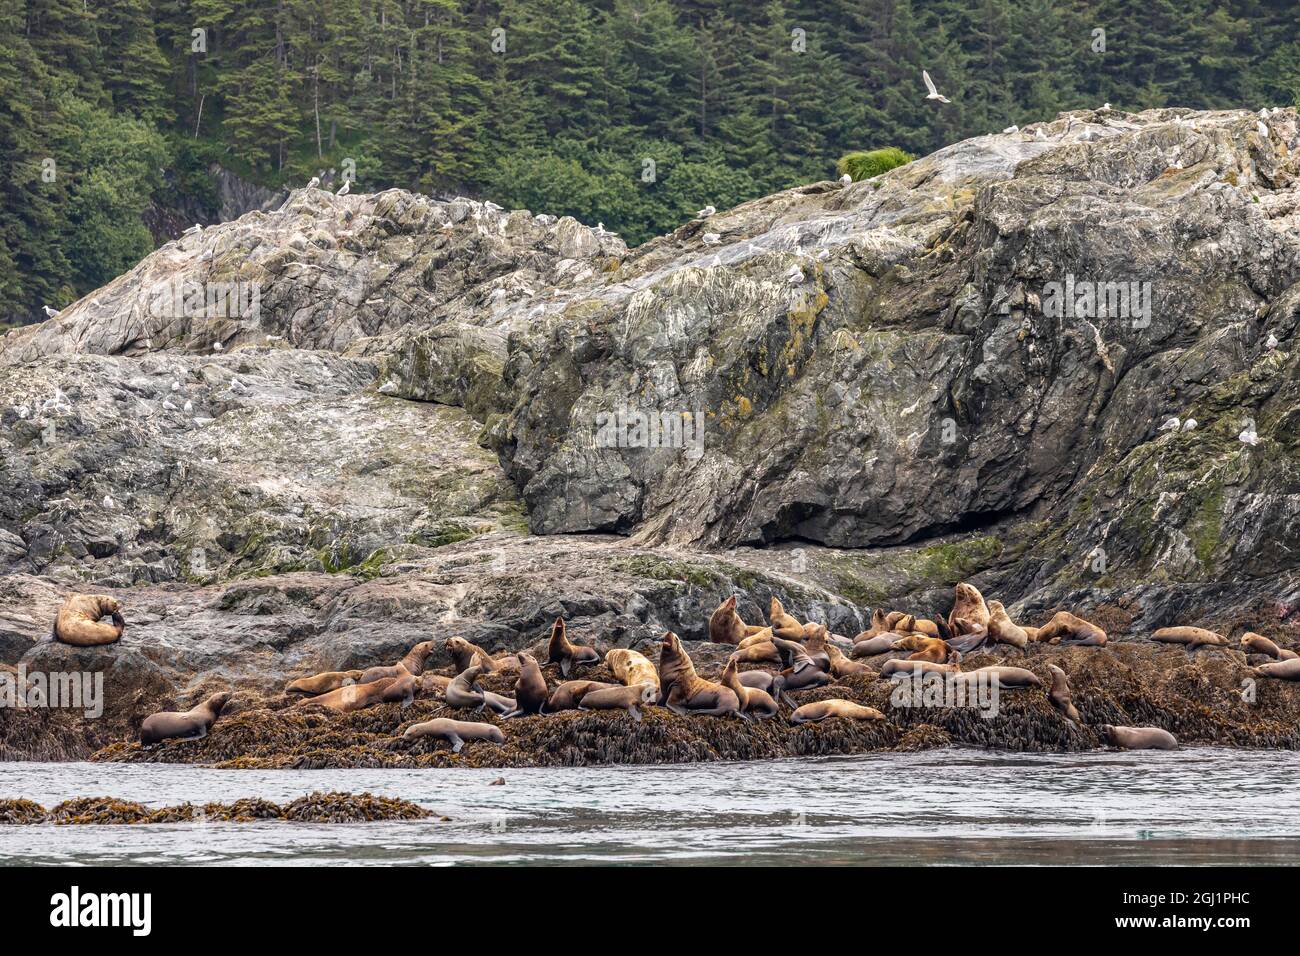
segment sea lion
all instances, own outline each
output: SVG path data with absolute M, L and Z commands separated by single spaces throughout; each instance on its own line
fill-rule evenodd
M 841 678 L 854 674 L 873 673 L 871 668 L 867 665 L 858 661 L 851 660 L 836 645 L 828 645 L 827 650 L 830 666 L 830 672 L 836 679 Z
M 319 696 L 298 700 L 294 706 L 319 705 L 338 713 L 347 713 L 363 709 L 385 702 L 390 687 L 397 683 L 396 678 L 385 678 L 366 684 L 347 685 Z M 415 679 L 408 674 L 413 685 Z
M 1048 663 L 1047 667 L 1052 677 L 1052 681 L 1048 696 L 1050 701 L 1054 707 L 1063 713 L 1066 718 L 1076 724 L 1081 723 L 1081 718 L 1073 702 L 1067 675 L 1058 665 Z
M 736 611 L 737 597 L 733 595 L 720 604 L 711 615 L 708 627 L 709 641 L 714 643 L 739 644 L 749 633 L 748 627 Z
M 898 623 L 908 616 L 905 612 L 899 611 L 891 611 L 884 614 L 884 630 L 893 630 Z
M 1277 660 L 1283 660 L 1296 659 L 1298 655 L 1293 651 L 1282 648 L 1273 641 L 1255 632 L 1245 632 L 1240 639 L 1240 645 L 1245 651 L 1264 654 Z
M 549 696 L 546 681 L 535 658 L 527 652 L 520 652 L 518 656 L 520 663 L 519 674 L 515 686 L 516 708 L 501 716 L 508 718 L 532 714 L 540 714 Z
M 830 647 L 831 648 L 829 631 L 825 626 L 818 623 L 805 624 L 804 649 L 817 667 L 830 673 L 831 667 Z
M 853 644 L 857 644 L 874 638 L 878 635 L 889 630 L 885 623 L 886 617 L 884 613 L 881 609 L 877 608 L 872 613 L 872 619 L 871 624 L 867 629 L 860 632 L 853 638 Z
M 992 643 L 986 628 L 969 628 L 964 633 L 947 637 L 945 642 L 952 650 L 965 654 L 971 654 L 982 648 L 986 648 Z
M 513 698 L 498 694 L 490 691 L 483 690 L 484 708 L 489 709 L 500 716 L 517 709 L 517 701 Z
M 380 701 L 386 703 L 398 702 L 405 707 L 414 701 L 418 686 L 418 678 L 406 671 L 395 678 L 387 679 L 391 681 L 384 689 L 380 697 Z
M 1184 645 L 1189 650 L 1194 650 L 1202 646 L 1225 646 L 1228 642 L 1222 635 L 1202 628 L 1186 626 L 1160 628 L 1150 635 L 1152 640 L 1158 642 Z
M 310 696 L 320 695 L 347 685 L 359 683 L 363 670 L 358 670 L 324 672 L 291 681 L 285 688 L 286 693 L 298 693 Z
M 775 700 L 783 700 L 793 708 L 797 706 L 792 699 L 784 693 L 784 676 L 759 669 L 738 672 L 738 681 L 747 688 L 762 690 Z
M 1174 735 L 1163 729 L 1154 727 L 1125 727 L 1106 724 L 1099 727 L 1106 740 L 1114 746 L 1130 749 L 1154 749 L 1173 750 L 1177 748 L 1178 743 Z
M 742 649 L 764 643 L 770 643 L 772 639 L 775 635 L 771 627 L 764 627 L 751 633 L 741 640 L 737 645 L 738 649 Z
M 892 659 L 885 662 L 880 671 L 880 678 L 890 678 L 896 680 L 921 674 L 938 673 L 960 673 L 960 653 L 954 653 L 955 661 L 948 663 L 936 663 L 926 660 L 910 660 Z
M 609 651 L 605 657 L 605 662 L 616 678 L 626 686 L 649 682 L 659 688 L 659 679 L 658 672 L 648 658 L 639 652 L 631 649 L 616 648 Z
M 813 665 L 797 669 L 793 667 L 783 669 L 780 674 L 783 679 L 782 691 L 804 690 L 824 686 L 831 683 L 833 679 L 830 674 Z
M 452 658 L 457 673 L 462 672 L 474 663 L 481 663 L 484 668 L 483 673 L 490 673 L 498 670 L 513 671 L 518 669 L 518 660 L 512 655 L 507 655 L 501 658 L 494 658 L 485 650 L 462 637 L 457 636 L 447 639 L 444 646 Z
M 954 606 L 948 617 L 948 624 L 953 633 L 958 636 L 966 632 L 965 628 L 987 628 L 990 616 L 988 607 L 980 591 L 972 585 L 965 582 L 960 582 L 954 587 L 955 597 Z
M 783 668 L 793 669 L 796 673 L 810 667 L 820 669 L 806 648 L 800 643 L 783 639 L 778 637 L 773 639 L 771 643 L 776 650 Z
M 1253 668 L 1254 673 L 1260 676 L 1268 677 L 1291 681 L 1300 680 L 1300 657 L 1285 660 L 1270 662 Z
M 738 697 L 731 689 L 699 677 L 688 654 L 681 645 L 680 637 L 668 630 L 661 641 L 659 668 L 662 703 L 676 714 L 695 713 L 716 716 L 734 714 L 743 718 Z
M 484 692 L 477 684 L 478 679 L 485 672 L 482 663 L 476 663 L 451 679 L 443 692 L 444 699 L 448 706 L 455 708 L 467 708 L 480 709 L 485 706 Z
M 83 647 L 109 645 L 121 639 L 125 626 L 121 601 L 105 595 L 85 594 L 73 594 L 67 598 L 57 613 L 52 632 L 53 640 L 69 645 Z M 111 623 L 104 623 L 100 620 L 106 616 L 111 617 Z
M 141 744 L 147 746 L 171 738 L 200 739 L 206 736 L 232 695 L 226 691 L 211 695 L 195 707 L 185 712 L 159 712 L 146 717 L 141 725 L 139 738 Z
M 633 685 L 622 685 L 590 691 L 584 695 L 579 703 L 579 710 L 618 709 L 626 709 L 635 721 L 640 722 L 642 717 L 638 706 L 647 706 L 656 702 L 658 697 L 658 686 L 647 682 Z
M 886 653 L 893 649 L 893 642 L 900 638 L 891 632 L 886 632 L 861 641 L 856 642 L 850 652 L 850 657 L 856 659 Z
M 770 602 L 769 620 L 771 628 L 775 636 L 789 641 L 800 641 L 803 636 L 803 625 L 796 619 L 787 613 L 779 600 L 774 595 Z
M 1099 627 L 1066 611 L 1061 611 L 1054 615 L 1048 624 L 1038 630 L 1034 640 L 1053 644 L 1060 643 L 1081 646 L 1106 646 L 1107 634 Z
M 795 724 L 820 721 L 834 717 L 842 717 L 855 720 L 885 720 L 885 715 L 877 709 L 861 705 L 842 699 L 834 698 L 801 705 L 790 716 L 790 723 Z
M 403 733 L 403 738 L 437 737 L 450 742 L 453 753 L 459 753 L 467 740 L 484 740 L 499 744 L 504 743 L 505 739 L 503 732 L 493 724 L 459 721 L 446 718 L 436 718 L 431 720 L 411 725 Z
M 563 618 L 557 618 L 553 626 L 548 646 L 548 663 L 559 664 L 562 675 L 568 676 L 572 667 L 579 664 L 592 665 L 600 663 L 601 656 L 594 648 L 573 644 L 567 639 L 566 626 Z
M 895 641 L 891 647 L 895 650 L 911 651 L 909 660 L 929 661 L 933 663 L 944 663 L 947 659 L 951 649 L 947 643 L 937 638 L 929 638 L 913 634 Z
M 742 713 L 753 714 L 758 720 L 774 716 L 778 713 L 777 703 L 769 693 L 762 689 L 745 685 L 740 679 L 734 660 L 729 660 L 720 679 L 722 685 L 729 688 L 738 696 Z
M 551 694 L 546 703 L 544 712 L 549 714 L 569 710 L 578 709 L 578 705 L 585 694 L 594 690 L 615 688 L 623 685 L 591 680 L 572 680 L 560 683 Z
M 987 603 L 989 614 L 989 621 L 987 627 L 988 636 L 993 642 L 1007 644 L 1024 650 L 1029 642 L 1029 637 L 1026 631 L 1014 623 L 1008 615 L 1002 602 L 995 600 Z
M 402 659 L 394 665 L 369 667 L 364 671 L 359 683 L 367 683 L 386 678 L 399 678 L 406 674 L 418 677 L 422 674 L 426 660 L 436 647 L 432 641 L 423 641 L 412 647 Z
M 988 666 L 957 674 L 958 679 L 969 681 L 976 681 L 981 679 L 994 681 L 1000 689 L 1019 689 L 1029 687 L 1042 687 L 1042 681 L 1031 671 L 1024 668 L 1003 666 Z
M 779 664 L 781 660 L 781 655 L 771 640 L 767 639 L 755 644 L 744 647 L 738 647 L 736 651 L 732 652 L 729 658 L 741 663 L 766 663 Z
M 453 678 L 442 675 L 427 673 L 417 678 L 417 695 L 439 696 L 444 694 Z

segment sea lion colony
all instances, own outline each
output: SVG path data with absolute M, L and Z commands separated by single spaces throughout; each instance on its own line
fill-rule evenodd
M 496 657 L 459 636 L 444 641 L 455 672 L 450 675 L 424 674 L 424 664 L 436 648 L 433 642 L 420 642 L 394 665 L 310 675 L 289 682 L 285 691 L 301 696 L 295 706 L 318 706 L 342 714 L 387 702 L 408 703 L 417 696 L 442 697 L 448 707 L 473 713 L 490 710 L 504 719 L 572 710 L 624 710 L 633 721 L 641 721 L 641 708 L 659 705 L 679 715 L 759 720 L 778 717 L 784 703 L 792 725 L 835 718 L 862 721 L 886 720 L 882 711 L 837 697 L 800 704 L 790 695 L 858 674 L 893 680 L 933 674 L 955 685 L 984 680 L 1000 689 L 1042 693 L 1071 724 L 1081 723 L 1065 670 L 1049 663 L 1050 686 L 1027 668 L 999 664 L 963 671 L 961 661 L 976 651 L 1022 651 L 1032 642 L 1093 648 L 1106 654 L 1107 636 L 1102 628 L 1067 611 L 1057 612 L 1043 628 L 1015 624 L 1000 601 L 987 601 L 975 586 L 959 582 L 950 614 L 931 619 L 900 611 L 874 610 L 871 626 L 851 639 L 832 634 L 818 622 L 798 622 L 773 596 L 766 625 L 747 625 L 736 611 L 736 597 L 727 598 L 710 616 L 709 639 L 736 647 L 716 681 L 701 677 L 677 635 L 669 631 L 660 640 L 658 666 L 636 650 L 616 647 L 603 656 L 594 648 L 570 642 L 563 619 L 556 619 L 547 647 L 547 663 L 558 665 L 561 676 L 603 661 L 619 683 L 567 678 L 550 688 L 537 660 L 527 651 Z M 221 692 L 186 712 L 163 712 L 147 716 L 141 728 L 141 744 L 203 737 L 217 720 L 231 694 Z M 458 754 L 468 741 L 505 742 L 502 728 L 485 722 L 439 718 L 405 726 L 401 738 L 431 737 L 445 742 Z M 1250 631 L 1238 641 L 1243 652 L 1272 659 L 1251 669 L 1256 676 L 1300 681 L 1300 655 Z M 78 639 L 102 616 L 112 615 L 118 639 L 124 628 L 120 604 L 103 596 L 75 595 L 61 609 L 54 636 L 62 640 L 61 622 L 75 622 Z M 1132 749 L 1171 748 L 1177 741 L 1163 729 L 1098 724 L 1097 733 L 1114 745 Z M 1230 646 L 1225 636 L 1199 627 L 1164 627 L 1149 635 L 1153 642 L 1182 645 L 1189 652 Z M 513 698 L 482 689 L 477 682 L 486 673 L 516 674 Z M 758 666 L 740 672 L 741 662 Z

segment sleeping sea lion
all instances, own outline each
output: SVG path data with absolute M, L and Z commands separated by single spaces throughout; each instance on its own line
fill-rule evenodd
M 1042 681 L 1031 671 L 1024 668 L 1003 666 L 987 666 L 955 675 L 956 679 L 973 682 L 981 679 L 993 682 L 1001 689 L 1019 689 L 1027 687 L 1042 687 Z
M 1058 665 L 1048 663 L 1048 669 L 1052 676 L 1052 683 L 1048 695 L 1050 703 L 1068 719 L 1076 724 L 1081 723 L 1081 718 L 1072 700 L 1071 691 L 1066 673 Z
M 517 655 L 520 662 L 519 675 L 516 681 L 515 690 L 516 707 L 501 717 L 509 718 L 533 714 L 540 714 L 549 696 L 546 681 L 535 658 L 527 652 L 521 652 Z
M 105 595 L 83 594 L 73 594 L 67 598 L 57 613 L 52 632 L 53 640 L 69 645 L 83 647 L 108 645 L 119 641 L 124 631 L 125 623 L 122 613 L 122 604 L 116 599 Z M 104 623 L 100 620 L 106 616 L 111 617 L 111 623 Z
M 324 672 L 291 681 L 285 688 L 286 693 L 299 693 L 311 696 L 320 695 L 347 685 L 359 683 L 363 670 L 358 670 Z
M 592 665 L 600 663 L 600 655 L 594 648 L 573 644 L 567 639 L 566 626 L 563 618 L 557 618 L 553 626 L 548 646 L 548 663 L 559 664 L 562 675 L 568 676 L 572 667 L 579 664 Z
M 1300 658 L 1293 658 L 1263 664 L 1253 669 L 1254 673 L 1260 676 L 1268 677 L 1291 681 L 1300 680 Z
M 742 663 L 766 663 L 779 664 L 781 660 L 781 655 L 770 638 L 748 646 L 739 647 L 728 657 Z
M 403 733 L 403 738 L 436 737 L 450 742 L 453 753 L 459 753 L 467 740 L 484 740 L 499 744 L 505 743 L 504 733 L 497 727 L 491 724 L 459 721 L 446 718 L 436 718 L 431 720 L 411 725 Z
M 1293 651 L 1281 648 L 1278 644 L 1264 636 L 1254 632 L 1245 632 L 1240 639 L 1240 645 L 1246 652 L 1261 653 L 1278 660 L 1295 659 L 1298 655 Z
M 416 644 L 396 665 L 370 667 L 364 671 L 359 683 L 368 683 L 385 678 L 400 678 L 404 673 L 417 677 L 422 674 L 426 660 L 436 647 L 432 641 L 425 641 Z
M 1130 749 L 1152 749 L 1175 750 L 1178 745 L 1176 738 L 1166 730 L 1154 727 L 1125 727 L 1106 724 L 1101 726 L 1100 730 L 1107 741 L 1115 746 Z
M 734 714 L 743 718 L 738 697 L 731 689 L 699 677 L 689 656 L 675 633 L 670 631 L 665 633 L 661 643 L 659 669 L 662 702 L 676 714 L 693 713 L 716 716 Z
M 943 674 L 960 673 L 960 653 L 954 652 L 953 657 L 956 659 L 948 663 L 935 663 L 927 660 L 893 659 L 886 661 L 880 671 L 880 678 L 890 678 L 896 680 L 922 674 L 939 673 Z
M 641 653 L 632 649 L 615 648 L 606 653 L 605 662 L 616 678 L 626 686 L 647 682 L 653 683 L 657 690 L 659 686 L 659 675 L 653 664 Z
M 301 699 L 295 702 L 294 706 L 319 705 L 338 713 L 348 713 L 389 701 L 389 689 L 399 682 L 394 678 L 386 678 L 365 684 L 347 685 L 319 696 Z M 411 691 L 413 696 L 415 679 L 408 674 L 412 684 Z M 399 692 L 403 689 L 398 687 Z
M 869 640 L 884 632 L 889 630 L 885 623 L 886 617 L 884 613 L 881 609 L 877 608 L 872 613 L 872 619 L 871 624 L 867 629 L 860 632 L 852 639 L 855 645 L 861 642 Z
M 990 616 L 988 607 L 980 591 L 972 585 L 961 581 L 954 587 L 955 595 L 954 606 L 948 617 L 948 624 L 954 635 L 959 636 L 966 632 L 966 628 L 987 628 Z
M 1061 611 L 1054 615 L 1048 624 L 1038 630 L 1035 639 L 1040 642 L 1068 644 L 1079 646 L 1106 646 L 1107 634 L 1099 627 L 1066 611 Z
M 790 723 L 795 724 L 820 721 L 834 717 L 842 717 L 855 720 L 885 720 L 885 715 L 877 709 L 841 699 L 832 698 L 803 705 L 796 709 L 790 717 Z
M 729 660 L 720 679 L 722 685 L 729 688 L 738 696 L 742 713 L 751 714 L 759 720 L 774 716 L 778 713 L 777 703 L 770 694 L 760 688 L 747 686 L 740 680 L 735 660 Z
M 842 678 L 852 674 L 873 673 L 871 668 L 867 665 L 858 661 L 852 660 L 843 653 L 839 648 L 832 644 L 827 646 L 830 665 L 830 673 L 836 678 Z
M 1185 626 L 1161 628 L 1153 632 L 1150 636 L 1152 640 L 1158 642 L 1184 645 L 1188 650 L 1194 650 L 1202 646 L 1225 646 L 1228 642 L 1222 635 L 1202 628 Z
M 711 615 L 708 627 L 708 640 L 713 643 L 738 644 L 749 634 L 748 628 L 736 611 L 737 597 L 733 595 L 720 604 Z
M 140 744 L 147 746 L 171 738 L 200 739 L 206 736 L 232 695 L 228 691 L 212 695 L 190 710 L 183 712 L 159 712 L 146 717 L 140 728 Z
M 990 639 L 995 643 L 1002 643 L 1024 650 L 1029 642 L 1029 637 L 1026 631 L 1012 621 L 1001 602 L 996 600 L 988 602 L 989 618 L 987 632 Z
M 615 688 L 623 685 L 591 680 L 573 680 L 560 683 L 551 694 L 546 703 L 544 712 L 549 714 L 569 710 L 575 710 L 585 694 L 594 690 Z
M 627 686 L 621 685 L 590 691 L 581 698 L 579 710 L 625 709 L 635 721 L 640 722 L 642 717 L 638 706 L 647 706 L 656 702 L 658 697 L 658 689 L 656 685 L 648 683 Z
M 424 695 L 434 697 L 442 696 L 446 690 L 453 678 L 436 674 L 426 673 L 417 678 L 417 696 Z
M 867 639 L 856 642 L 850 652 L 850 657 L 856 659 L 886 653 L 893 649 L 893 643 L 900 637 L 890 632 L 886 632 Z
M 912 660 L 927 661 L 940 664 L 946 662 L 951 649 L 949 645 L 941 639 L 924 637 L 913 634 L 895 641 L 892 645 L 892 649 L 912 652 L 908 659 Z

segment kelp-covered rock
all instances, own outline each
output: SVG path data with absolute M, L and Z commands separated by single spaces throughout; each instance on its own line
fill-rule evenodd
M 135 824 L 284 821 L 304 823 L 356 823 L 397 820 L 417 820 L 433 816 L 432 812 L 410 801 L 364 793 L 313 793 L 282 805 L 258 798 L 247 798 L 228 803 L 188 804 L 151 809 L 141 803 L 108 797 L 86 797 L 64 801 L 48 811 L 32 800 L 0 800 L 0 824 L 112 825 Z

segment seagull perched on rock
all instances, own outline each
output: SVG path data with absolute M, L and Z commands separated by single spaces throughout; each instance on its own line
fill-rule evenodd
M 488 211 L 497 212 L 503 211 L 503 207 L 490 201 L 486 201 L 483 205 L 483 208 Z
M 345 196 L 349 193 L 351 181 L 349 180 L 345 180 L 342 186 L 338 190 L 336 194 L 338 196 Z
M 712 246 L 720 244 L 721 240 L 720 234 L 716 233 L 705 233 L 702 237 L 703 244 Z
M 797 266 L 792 266 L 786 276 L 788 282 L 793 285 L 802 284 L 805 280 L 805 276 L 802 270 Z
M 830 255 L 830 249 L 823 247 L 818 249 L 815 255 L 815 259 L 818 261 L 824 261 L 828 259 Z
M 1239 440 L 1244 444 L 1253 446 L 1258 444 L 1259 440 L 1253 421 L 1250 421 L 1244 429 L 1238 435 Z
M 171 390 L 174 392 L 179 391 L 181 387 L 181 383 L 178 381 L 173 381 L 171 384 Z
M 48 318 L 54 318 L 59 314 L 59 310 L 54 309 L 47 305 L 42 308 L 44 312 Z
M 923 70 L 923 80 L 928 91 L 926 98 L 928 100 L 936 100 L 941 103 L 945 104 L 950 103 L 949 99 L 939 93 L 932 79 L 926 70 Z
M 185 413 L 189 414 L 193 412 L 193 404 L 191 400 L 187 400 L 184 405 L 183 409 Z M 166 402 L 163 404 L 171 404 Z
M 1035 139 L 1041 141 L 1046 141 L 1047 139 L 1046 133 L 1042 127 L 1039 127 L 1035 132 Z
M 223 351 L 223 345 L 219 342 L 214 342 L 212 347 L 214 351 L 219 352 Z
M 232 378 L 229 387 L 230 391 L 240 393 L 247 391 L 246 386 L 237 378 Z
M 183 235 L 187 236 L 201 233 L 202 229 L 202 225 L 197 223 L 183 231 Z
M 1013 134 L 1019 132 L 1019 128 L 1017 125 L 1013 125 L 1006 128 L 1004 128 L 1002 132 L 1005 134 Z
M 1269 128 L 1264 122 L 1257 122 L 1257 131 L 1260 136 L 1265 138 L 1269 138 Z
M 1186 432 L 1194 430 L 1198 424 L 1197 420 L 1193 418 L 1189 418 L 1183 422 L 1182 431 Z
M 1159 428 L 1160 431 L 1178 431 L 1181 426 L 1181 422 L 1179 418 L 1175 417 L 1170 417 Z
M 114 502 L 111 496 L 106 495 L 103 500 L 102 504 L 105 509 L 112 509 L 114 506 Z
M 845 174 L 840 177 L 840 183 L 844 185 L 848 185 L 852 183 L 852 178 L 850 174 Z
M 320 187 L 320 177 L 313 177 L 307 184 L 306 188 L 311 189 Z
M 708 218 L 716 213 L 716 209 L 713 205 L 708 205 L 697 211 L 696 218 Z
M 1265 343 L 1265 348 L 1269 350 L 1276 349 L 1279 344 L 1279 341 L 1274 334 L 1271 333 Z

